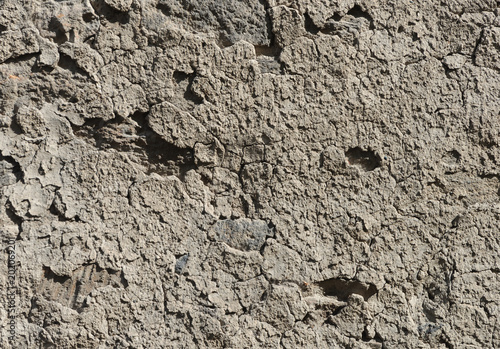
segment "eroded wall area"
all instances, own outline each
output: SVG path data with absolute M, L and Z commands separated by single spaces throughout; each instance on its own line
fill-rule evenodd
M 500 13 L 496 1 L 313 1 L 305 0 L 227 1 L 133 0 L 23 1 L 6 0 L 0 8 L 0 224 L 2 243 L 16 239 L 18 296 L 17 345 L 24 348 L 169 347 L 210 348 L 336 348 L 450 348 L 499 346 L 500 238 L 500 88 Z M 0 267 L 2 279 L 7 277 L 7 263 Z M 2 346 L 8 345 L 5 331 Z

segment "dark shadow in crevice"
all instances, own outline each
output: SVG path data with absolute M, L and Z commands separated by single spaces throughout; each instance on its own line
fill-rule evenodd
M 275 45 L 270 46 L 262 45 L 254 45 L 256 56 L 278 57 L 281 51 L 282 50 Z
M 332 16 L 327 19 L 327 22 L 331 20 L 335 21 L 339 22 L 338 21 L 342 20 L 343 16 L 341 15 L 337 12 L 335 12 Z
M 217 45 L 222 49 L 229 47 L 233 45 L 233 42 L 227 38 L 227 35 L 223 32 L 221 31 L 219 34 Z
M 97 19 L 97 17 L 91 12 L 86 12 L 82 14 L 82 20 L 87 23 L 92 22 L 92 21 Z
M 24 184 L 24 174 L 22 170 L 21 169 L 20 165 L 13 157 L 9 156 L 3 156 L 1 150 L 0 153 L 0 162 L 4 161 L 8 163 L 12 166 L 12 172 L 14 175 L 16 179 L 16 181 L 20 181 Z
M 285 64 L 281 62 L 279 58 L 281 54 L 282 48 L 276 44 L 276 38 L 273 29 L 273 23 L 269 11 L 270 8 L 266 0 L 259 0 L 262 5 L 263 5 L 266 12 L 266 20 L 267 36 L 269 40 L 269 45 L 254 45 L 256 54 L 263 73 L 268 72 L 281 74 L 285 74 Z M 264 60 L 260 59 L 259 61 L 259 56 L 263 56 Z M 272 58 L 273 60 L 268 59 Z
M 382 338 L 381 336 L 377 331 L 373 337 L 370 337 L 367 326 L 365 328 L 362 334 L 362 340 L 365 342 L 374 342 L 382 344 L 382 348 L 385 348 L 383 339 Z M 403 331 L 406 335 L 405 329 L 403 327 Z
M 128 283 L 124 276 L 122 271 L 100 268 L 97 264 L 93 263 L 84 265 L 73 271 L 71 276 L 60 276 L 56 274 L 48 267 L 43 267 L 43 277 L 37 291 L 42 294 L 46 299 L 58 302 L 75 310 L 81 314 L 86 305 L 84 298 L 97 288 L 109 285 L 115 288 L 128 288 Z M 83 297 L 78 296 L 83 295 Z
M 362 340 L 366 342 L 368 342 L 372 339 L 371 338 L 368 334 L 368 330 L 366 326 L 362 334 Z
M 269 39 L 269 45 L 272 46 L 275 44 L 275 35 L 273 31 L 273 24 L 270 16 L 269 11 L 270 8 L 267 0 L 259 0 L 259 1 L 263 6 L 266 13 L 265 17 L 266 21 L 267 35 Z
M 335 309 L 330 315 L 332 316 L 336 316 L 336 315 L 340 314 L 340 313 L 346 306 L 344 305 L 342 306 L 340 306 Z
M 65 70 L 67 70 L 74 74 L 78 73 L 79 74 L 86 77 L 90 77 L 90 76 L 86 71 L 82 69 L 77 65 L 76 61 L 69 56 L 65 54 L 60 52 L 60 56 L 58 61 L 57 66 Z
M 83 43 L 85 43 L 91 47 L 91 48 L 96 49 L 95 42 L 96 44 L 96 34 L 93 34 L 83 39 Z
M 321 30 L 321 28 L 316 25 L 313 20 L 310 16 L 308 12 L 306 12 L 304 13 L 305 23 L 305 27 L 306 31 L 314 35 L 318 34 Z
M 190 148 L 180 148 L 164 140 L 160 136 L 150 129 L 147 122 L 148 113 L 142 113 L 138 112 L 132 115 L 132 119 L 137 122 L 140 127 L 138 135 L 140 136 L 144 136 L 144 148 L 148 155 L 149 160 L 153 163 L 163 163 L 166 161 L 176 161 L 178 165 L 183 165 L 190 168 L 188 169 L 195 168 L 194 161 L 194 150 Z
M 14 211 L 12 207 L 12 204 L 8 200 L 6 209 L 5 211 L 8 218 L 16 225 L 20 228 L 23 221 L 22 217 L 18 216 Z
M 354 7 L 349 10 L 347 14 L 352 16 L 356 18 L 364 18 L 368 20 L 370 24 L 369 25 L 369 29 L 371 30 L 375 29 L 375 27 L 373 19 L 371 15 L 367 12 L 362 9 L 359 5 L 355 5 Z
M 275 47 L 261 46 L 255 46 L 255 51 L 257 56 L 257 60 L 261 73 L 271 73 L 277 75 L 281 75 L 285 74 L 285 66 L 284 62 L 280 61 L 279 57 L 281 50 Z
M 476 143 L 483 148 L 492 149 L 498 146 L 498 142 L 497 142 L 492 138 L 494 137 L 480 137 L 479 141 Z
M 479 48 L 482 43 L 484 39 L 485 34 L 485 30 L 483 28 L 480 33 L 479 37 L 476 41 L 476 43 L 471 56 L 472 60 L 472 63 L 477 66 L 476 59 L 477 61 L 477 55 Z
M 149 127 L 147 120 L 148 112 L 136 112 L 127 120 L 119 116 L 109 121 L 104 121 L 101 119 L 87 119 L 82 126 L 72 125 L 73 131 L 76 136 L 83 138 L 98 149 L 107 149 L 112 148 L 122 152 L 132 153 L 140 160 L 142 165 L 147 168 L 147 174 L 154 173 L 167 176 L 172 175 L 178 176 L 183 181 L 186 173 L 190 170 L 196 168 L 194 161 L 194 150 L 191 148 L 180 148 L 166 141 Z
M 136 143 L 142 150 L 147 157 L 147 161 L 145 164 L 148 168 L 148 173 L 154 172 L 165 175 L 177 175 L 182 181 L 189 170 L 197 168 L 194 162 L 194 149 L 190 148 L 180 148 L 166 141 L 153 131 L 150 128 L 147 122 L 148 113 L 137 112 L 130 117 L 140 126 L 137 134 L 139 137 Z M 136 153 L 141 150 L 135 149 Z
M 2 64 L 20 64 L 25 63 L 25 67 L 27 65 L 31 67 L 31 72 L 34 73 L 42 71 L 38 65 L 38 60 L 40 56 L 40 52 L 34 52 L 32 53 L 22 54 L 22 55 L 9 58 L 2 62 Z M 8 79 L 14 79 L 18 81 L 26 79 L 20 75 L 19 77 L 12 74 Z M 23 75 L 27 76 L 26 71 Z M 47 70 L 49 69 L 44 69 Z
M 197 168 L 194 162 L 194 150 L 187 148 L 180 148 L 164 140 L 159 136 L 153 132 L 145 132 L 146 140 L 143 147 L 148 157 L 149 173 L 154 172 L 166 175 L 178 175 L 181 180 L 184 180 L 186 174 L 189 170 Z M 176 168 L 178 168 L 178 172 L 177 174 Z
M 112 23 L 128 24 L 130 20 L 130 15 L 125 12 L 120 12 L 114 9 L 110 6 L 105 3 L 104 0 L 91 0 L 91 4 L 94 9 L 95 13 L 103 17 L 108 21 Z
M 360 282 L 356 280 L 350 280 L 339 278 L 333 278 L 316 283 L 323 291 L 326 296 L 332 296 L 342 301 L 347 301 L 351 294 L 357 294 L 363 297 L 365 301 L 375 294 L 378 291 L 374 284 L 367 284 Z
M 83 125 L 77 125 L 71 124 L 72 129 L 75 136 L 89 140 L 92 140 L 92 145 L 98 148 L 100 148 L 102 144 L 102 137 L 99 135 L 98 130 L 105 125 L 104 119 L 99 118 L 95 118 L 93 119 L 86 119 Z
M 338 22 L 340 22 L 347 19 L 343 16 L 336 12 L 334 15 L 327 19 L 325 26 L 323 28 L 319 28 L 319 31 L 324 34 L 335 34 L 339 31 Z M 363 18 L 369 21 L 369 29 L 371 30 L 375 29 L 374 23 L 373 19 L 370 14 L 362 9 L 359 5 L 356 5 L 347 12 L 346 16 L 351 16 L 355 18 Z M 306 30 L 308 23 L 306 18 Z M 347 20 L 348 23 L 350 20 Z
M 64 43 L 69 39 L 62 23 L 57 17 L 52 17 L 49 23 L 48 28 L 50 31 L 54 33 L 54 35 L 52 38 L 53 42 L 59 45 L 60 45 Z
M 496 178 L 500 179 L 500 174 L 496 173 L 487 173 L 483 171 L 483 172 L 477 174 L 478 177 L 482 179 L 491 179 Z
M 428 181 L 426 184 L 429 186 L 433 185 L 434 186 L 441 189 L 441 190 L 446 191 L 446 187 L 445 183 L 444 183 L 438 178 L 434 178 L 434 180 L 432 181 Z
M 374 338 L 375 341 L 382 344 L 382 349 L 386 349 L 386 347 L 384 341 L 384 340 L 381 335 L 377 332 L 376 331 Z
M 12 222 L 13 223 L 18 226 L 18 232 L 16 238 L 16 240 L 21 240 L 22 226 L 23 218 L 16 214 L 14 210 L 10 201 L 7 201 L 7 206 L 6 204 L 5 212 L 7 216 Z
M 120 281 L 124 288 L 128 288 L 129 284 L 124 275 L 123 269 L 122 271 L 118 272 L 118 271 L 112 273 L 112 274 L 119 273 L 120 273 L 119 277 Z M 116 286 L 115 287 L 116 289 Z
M 61 194 L 58 190 L 54 199 L 50 207 L 49 208 L 49 212 L 53 215 L 57 217 L 60 222 L 66 222 L 70 221 L 75 222 L 81 222 L 79 216 L 75 215 L 75 216 L 71 218 L 66 218 L 65 213 L 67 210 L 66 206 L 61 198 Z
M 11 131 L 12 131 L 17 135 L 22 135 L 23 133 L 23 131 L 19 125 L 13 120 L 10 125 L 9 127 Z
M 454 158 L 457 163 L 459 162 L 461 158 L 461 154 L 456 150 L 451 150 L 453 151 L 449 151 L 448 154 L 450 157 Z
M 365 11 L 358 5 L 354 5 L 347 13 L 347 14 L 357 18 L 364 18 L 370 21 L 370 22 L 373 21 L 373 18 Z
M 170 17 L 174 14 L 173 13 L 171 6 L 168 2 L 160 0 L 155 7 L 159 10 L 164 14 L 169 17 Z
M 13 64 L 26 62 L 31 60 L 34 58 L 38 57 L 40 54 L 40 52 L 35 52 L 33 53 L 29 53 L 18 56 L 12 57 L 2 62 L 2 64 Z
M 451 69 L 443 62 L 442 61 L 442 66 L 445 74 L 448 79 L 454 79 L 454 76 L 453 78 L 452 74 L 455 69 Z M 435 110 L 435 114 L 443 109 L 439 108 Z
M 358 147 L 356 147 L 348 150 L 345 154 L 347 158 L 350 165 L 358 166 L 362 168 L 363 170 L 367 171 L 371 171 L 381 166 L 381 159 L 373 150 L 369 150 L 365 151 Z
M 43 267 L 43 271 L 44 275 L 43 275 L 46 280 L 54 282 L 54 283 L 63 284 L 71 278 L 68 276 L 61 276 L 57 275 L 48 267 Z
M 6 214 L 8 217 L 18 228 L 17 234 L 15 240 L 19 241 L 20 239 L 21 241 L 21 235 L 23 231 L 22 222 L 23 224 L 23 218 L 17 215 L 13 209 L 10 200 L 7 204 L 6 211 L 5 209 Z
M 58 221 L 62 222 L 65 221 L 69 221 L 69 219 L 66 219 L 63 213 L 59 211 L 55 203 L 56 202 L 53 202 L 50 207 L 49 210 L 50 213 L 58 218 Z

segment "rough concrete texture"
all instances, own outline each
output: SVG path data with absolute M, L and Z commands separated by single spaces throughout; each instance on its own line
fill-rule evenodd
M 77 0 L 4 0 L 0 6 L 0 223 L 2 246 L 0 294 L 1 347 L 22 348 L 500 348 L 500 13 L 498 1 L 492 0 L 339 0 Z M 16 239 L 16 340 L 9 343 L 7 321 L 7 243 Z

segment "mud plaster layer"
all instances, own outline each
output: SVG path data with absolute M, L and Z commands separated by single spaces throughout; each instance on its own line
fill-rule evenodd
M 7 325 L 7 243 L 16 239 L 16 348 L 491 348 L 500 346 L 500 145 L 500 12 L 496 1 L 336 1 L 288 0 L 250 1 L 109 0 L 51 1 L 6 0 L 0 4 L 0 225 L 3 261 L 0 266 L 0 320 Z M 7 327 L 1 327 L 1 347 L 9 348 Z

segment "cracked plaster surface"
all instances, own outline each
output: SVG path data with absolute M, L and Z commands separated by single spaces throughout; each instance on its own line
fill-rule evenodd
M 0 235 L 3 245 L 15 239 L 17 296 L 16 341 L 9 344 L 6 326 L 1 330 L 1 347 L 46 348 L 492 348 L 500 346 L 500 146 L 500 12 L 496 1 L 370 1 L 252 0 L 248 1 L 112 0 L 48 1 L 4 0 L 0 5 Z M 6 323 L 7 251 L 2 247 L 4 263 L 0 265 L 0 320 Z

